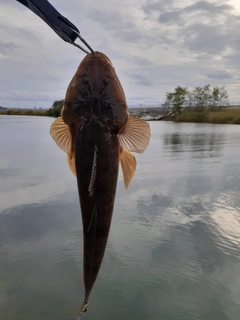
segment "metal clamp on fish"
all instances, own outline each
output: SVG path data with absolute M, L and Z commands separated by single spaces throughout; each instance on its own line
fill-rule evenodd
M 73 24 L 66 18 L 59 13 L 47 0 L 16 0 L 31 10 L 50 26 L 58 35 L 61 38 L 65 41 L 77 47 L 87 54 L 90 52 L 74 42 L 78 38 L 83 42 L 92 53 L 94 53 L 94 51 L 86 41 L 82 37 L 77 27 Z

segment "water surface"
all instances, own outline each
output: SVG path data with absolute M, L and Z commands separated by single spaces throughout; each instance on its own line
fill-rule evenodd
M 152 137 L 149 147 L 143 155 L 137 155 L 137 171 L 128 191 L 124 190 L 123 178 L 120 172 L 112 226 L 104 260 L 90 299 L 89 309 L 83 319 L 113 320 L 123 319 L 152 320 L 160 319 L 167 320 L 235 320 L 240 318 L 240 164 L 240 126 L 234 125 L 198 124 L 165 122 L 151 122 Z M 81 305 L 84 294 L 82 276 L 82 230 L 76 180 L 67 166 L 65 154 L 56 146 L 49 134 L 49 127 L 54 119 L 37 117 L 0 116 L 0 319 L 9 320 L 56 320 L 75 319 Z

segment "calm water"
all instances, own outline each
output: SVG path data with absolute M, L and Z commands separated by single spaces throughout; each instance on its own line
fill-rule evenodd
M 149 147 L 143 155 L 137 155 L 137 172 L 127 193 L 124 189 L 122 176 L 120 172 L 113 220 L 107 248 L 101 270 L 91 295 L 89 309 L 83 319 L 110 320 L 147 320 L 198 320 L 240 320 L 240 126 L 228 125 L 194 124 L 163 122 L 151 122 L 152 137 Z M 35 117 L 0 116 L 0 320 L 75 320 L 83 299 L 82 264 L 82 230 L 76 181 L 66 164 L 65 154 L 56 146 L 49 134 L 49 127 L 54 119 Z

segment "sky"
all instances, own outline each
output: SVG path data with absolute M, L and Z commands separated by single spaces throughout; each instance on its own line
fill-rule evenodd
M 240 0 L 201 1 L 189 0 L 80 0 L 50 0 L 51 4 L 64 16 L 77 26 L 82 35 L 94 50 L 103 52 L 109 57 L 113 64 L 124 89 L 129 107 L 143 105 L 149 106 L 161 104 L 164 100 L 167 92 L 173 91 L 178 85 L 192 89 L 197 86 L 203 86 L 209 84 L 213 87 L 225 85 L 231 101 L 240 103 Z M 49 108 L 55 100 L 64 99 L 68 85 L 85 54 L 77 48 L 61 40 L 48 25 L 32 12 L 15 0 L 0 0 L 0 105 L 9 108 L 17 107 L 28 108 Z M 78 44 L 82 43 L 77 39 Z

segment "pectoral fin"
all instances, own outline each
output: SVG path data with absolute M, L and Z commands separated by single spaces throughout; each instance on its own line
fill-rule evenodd
M 147 147 L 151 136 L 149 124 L 145 121 L 136 116 L 129 116 L 128 121 L 118 134 L 119 141 L 121 146 L 125 149 L 129 151 L 139 153 L 143 153 Z
M 136 160 L 132 153 L 128 151 L 121 147 L 120 154 L 120 162 L 123 174 L 125 187 L 127 190 L 136 170 Z
M 52 137 L 58 146 L 66 153 L 67 153 L 67 160 L 69 167 L 74 175 L 76 176 L 75 159 L 74 153 L 72 151 L 72 138 L 69 126 L 65 124 L 61 117 L 58 117 L 52 124 L 50 128 L 50 133 Z
M 56 143 L 62 150 L 68 154 L 72 147 L 72 139 L 70 129 L 68 125 L 63 122 L 62 117 L 58 117 L 52 124 L 50 128 L 50 133 L 52 137 Z

